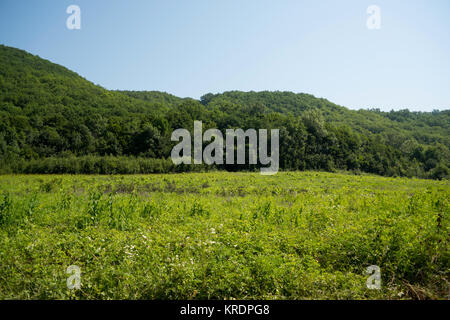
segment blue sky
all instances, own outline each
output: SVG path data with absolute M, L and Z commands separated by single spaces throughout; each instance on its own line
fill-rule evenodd
M 353 109 L 374 107 L 386 110 L 407 108 L 414 110 L 450 109 L 450 0 L 403 1 L 327 0 L 271 0 L 131 0 L 57 0 L 0 0 L 0 43 L 22 49 L 67 67 L 91 81 L 108 89 L 149 90 L 165 91 L 180 96 L 197 98 L 208 92 L 216 93 L 231 90 L 255 91 L 274 90 L 310 93 Z M 71 3 L 81 7 L 81 30 L 67 30 L 66 25 L 66 9 Z M 369 30 L 366 25 L 368 5 L 377 4 L 381 9 L 381 30 Z

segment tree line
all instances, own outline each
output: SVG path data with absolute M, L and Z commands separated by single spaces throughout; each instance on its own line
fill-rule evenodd
M 450 111 L 418 112 L 403 111 L 382 112 L 376 109 L 354 111 L 311 95 L 288 92 L 245 92 L 233 91 L 220 94 L 206 94 L 199 100 L 178 97 L 162 92 L 109 91 L 86 80 L 70 70 L 15 48 L 0 46 L 0 172 L 5 173 L 157 173 L 215 169 L 232 171 L 257 169 L 258 165 L 225 165 L 216 167 L 174 166 L 169 159 L 173 143 L 170 138 L 174 129 L 185 128 L 192 132 L 194 120 L 202 121 L 205 129 L 216 128 L 225 133 L 225 129 L 280 129 L 280 170 L 346 170 L 371 173 L 387 176 L 404 176 L 440 179 L 449 177 L 449 133 Z

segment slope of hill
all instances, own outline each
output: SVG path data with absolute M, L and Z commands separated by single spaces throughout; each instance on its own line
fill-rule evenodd
M 90 173 L 104 156 L 120 157 L 126 162 L 127 157 L 168 158 L 173 144 L 169 139 L 173 130 L 180 127 L 192 129 L 194 120 L 202 120 L 205 127 L 225 128 L 280 128 L 280 164 L 282 169 L 293 170 L 353 170 L 392 176 L 399 175 L 439 178 L 448 176 L 450 142 L 449 137 L 450 111 L 428 113 L 403 111 L 385 113 L 378 110 L 364 110 L 354 111 L 308 94 L 296 94 L 289 92 L 244 92 L 234 91 L 221 94 L 207 94 L 199 101 L 188 98 L 179 98 L 163 92 L 109 91 L 90 82 L 69 70 L 21 50 L 0 45 L 0 171 L 8 172 L 79 172 L 58 162 L 60 158 L 92 157 L 93 164 L 84 168 L 81 172 Z M 225 166 L 229 170 L 254 169 L 254 166 Z M 103 173 L 117 172 L 101 167 Z M 125 163 L 118 172 L 127 172 Z M 52 158 L 52 168 L 48 167 L 48 158 Z
M 241 106 L 258 105 L 265 107 L 267 111 L 278 112 L 295 116 L 301 116 L 304 111 L 308 110 L 319 109 L 327 122 L 331 122 L 335 125 L 348 125 L 358 132 L 366 134 L 383 132 L 398 136 L 395 140 L 403 140 L 413 136 L 418 142 L 425 143 L 438 142 L 450 146 L 450 110 L 429 112 L 412 112 L 405 110 L 386 112 L 382 112 L 376 109 L 354 111 L 335 104 L 325 99 L 317 98 L 310 94 L 286 92 L 249 92 L 231 91 L 216 95 L 210 94 L 204 95 L 200 101 L 205 105 L 219 105 L 230 102 Z
M 173 107 L 177 106 L 179 104 L 185 100 L 185 99 L 177 97 L 171 94 L 165 92 L 153 91 L 123 91 L 119 90 L 115 92 L 124 94 L 133 98 L 139 99 L 145 101 L 153 103 L 158 103 L 162 105 Z

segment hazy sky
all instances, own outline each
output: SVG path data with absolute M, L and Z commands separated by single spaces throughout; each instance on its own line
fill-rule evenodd
M 346 0 L 287 1 L 283 0 L 115 0 L 39 0 L 0 0 L 0 43 L 22 49 L 69 68 L 87 79 L 108 89 L 149 90 L 165 91 L 179 96 L 199 98 L 202 94 L 236 90 L 250 91 L 275 90 L 312 93 L 353 109 L 375 107 L 385 110 L 407 108 L 414 110 L 450 109 L 450 0 L 388 0 L 384 1 Z M 81 8 L 81 30 L 70 30 L 66 27 L 67 7 L 73 3 Z M 368 5 L 377 4 L 381 10 L 381 30 L 369 30 L 366 26 Z

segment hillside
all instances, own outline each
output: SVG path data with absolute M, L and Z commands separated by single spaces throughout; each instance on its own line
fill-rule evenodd
M 82 173 L 128 173 L 127 157 L 168 159 L 173 143 L 169 140 L 173 130 L 179 128 L 192 128 L 194 120 L 203 120 L 205 127 L 228 128 L 279 128 L 281 135 L 280 165 L 283 170 L 352 170 L 391 176 L 409 176 L 443 178 L 448 176 L 450 139 L 450 111 L 423 112 L 364 110 L 354 111 L 308 94 L 287 92 L 244 92 L 234 91 L 221 94 L 206 94 L 200 100 L 181 98 L 163 92 L 109 91 L 86 80 L 70 70 L 18 49 L 0 46 L 0 172 Z M 98 162 L 107 157 L 120 157 L 119 162 L 126 162 L 112 172 L 107 165 L 99 168 Z M 90 165 L 76 170 L 58 161 L 69 159 L 89 159 Z M 250 166 L 226 166 L 227 170 L 253 170 Z M 138 165 L 132 172 L 144 172 Z M 153 172 L 150 167 L 145 172 Z
M 268 111 L 281 113 L 296 116 L 301 116 L 303 112 L 308 110 L 319 109 L 327 122 L 331 122 L 335 125 L 348 125 L 358 132 L 366 134 L 374 134 L 381 133 L 388 134 L 395 140 L 406 140 L 411 137 L 422 143 L 431 143 L 436 142 L 443 143 L 448 147 L 450 143 L 450 110 L 429 112 L 412 112 L 405 110 L 386 112 L 382 112 L 376 109 L 354 111 L 335 104 L 325 99 L 316 98 L 312 95 L 303 93 L 297 94 L 290 92 L 249 92 L 232 91 L 217 95 L 207 94 L 200 99 L 204 105 L 219 105 L 229 102 L 242 106 L 253 105 L 260 105 L 265 107 Z M 400 141 L 390 141 L 396 143 Z

